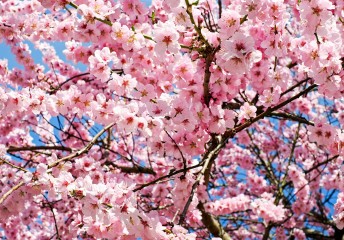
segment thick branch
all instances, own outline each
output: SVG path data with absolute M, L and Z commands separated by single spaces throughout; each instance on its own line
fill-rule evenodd
M 58 150 L 67 151 L 71 152 L 72 150 L 71 148 L 62 146 L 34 146 L 18 147 L 10 146 L 7 150 L 8 153 L 10 153 L 22 151 L 27 151 L 44 150 Z
M 183 223 L 187 212 L 197 188 L 205 173 L 209 167 L 209 166 L 214 160 L 215 159 L 222 148 L 224 144 L 217 144 L 216 138 L 215 140 L 214 137 L 210 148 L 204 156 L 202 160 L 204 163 L 202 170 L 199 172 L 196 180 L 192 186 L 192 189 L 190 195 L 182 213 L 179 222 L 179 224 Z
M 231 238 L 225 231 L 222 227 L 220 223 L 210 214 L 206 212 L 202 203 L 199 203 L 197 207 L 201 211 L 202 215 L 202 221 L 203 223 L 207 228 L 210 232 L 212 234 L 216 237 L 219 237 L 223 239 L 224 240 L 231 240 Z
M 272 228 L 272 225 L 269 223 L 267 227 L 266 227 L 263 235 L 262 240 L 268 240 L 270 235 L 270 232 Z

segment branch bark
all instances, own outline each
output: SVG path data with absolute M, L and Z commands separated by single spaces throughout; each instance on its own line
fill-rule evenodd
M 8 198 L 10 194 L 11 194 L 15 191 L 19 189 L 20 187 L 24 185 L 24 181 L 19 182 L 17 185 L 14 186 L 8 191 L 0 198 L 0 205 Z
M 207 228 L 210 232 L 212 234 L 216 237 L 219 237 L 223 239 L 224 240 L 231 240 L 231 238 L 222 227 L 218 220 L 210 214 L 206 212 L 202 203 L 200 203 L 198 204 L 198 208 L 201 212 L 202 214 L 202 221 L 203 223 Z
M 71 154 L 52 163 L 48 165 L 48 168 L 51 168 L 57 166 L 59 163 L 67 161 L 73 158 L 81 155 L 88 152 L 96 142 L 98 138 L 115 124 L 116 123 L 112 123 L 102 129 L 99 133 L 94 136 L 94 137 L 85 147 L 78 151 Z
M 136 165 L 132 167 L 126 166 L 120 166 L 116 164 L 115 163 L 110 161 L 106 161 L 105 164 L 105 165 L 109 165 L 113 167 L 121 170 L 121 172 L 126 173 L 142 173 L 156 175 L 156 174 L 153 169 L 140 166 L 136 166 Z
M 34 146 L 18 147 L 10 146 L 7 150 L 8 153 L 10 153 L 22 151 L 27 151 L 44 150 L 58 150 L 67 151 L 71 152 L 72 150 L 71 148 L 63 146 Z

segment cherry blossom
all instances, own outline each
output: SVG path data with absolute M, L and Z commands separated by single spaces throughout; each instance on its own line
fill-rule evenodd
M 178 33 L 174 28 L 173 30 L 173 23 L 171 22 L 166 22 L 160 24 L 156 26 L 156 29 L 154 29 L 154 36 L 156 43 L 155 47 L 155 51 L 158 56 L 162 56 L 167 51 L 170 53 L 177 53 L 180 48 L 180 46 L 178 43 L 179 34 Z
M 0 61 L 0 237 L 6 239 L 287 239 L 341 239 L 344 235 L 344 169 L 343 165 L 344 147 L 344 85 L 343 2 L 338 0 L 281 1 L 275 0 L 198 0 L 152 1 L 150 5 L 139 0 L 106 1 L 102 0 L 49 1 L 45 0 L 19 1 L 0 1 L 0 41 L 5 52 Z

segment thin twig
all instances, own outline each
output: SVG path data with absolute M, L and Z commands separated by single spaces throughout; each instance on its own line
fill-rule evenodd
M 126 173 L 142 173 L 156 175 L 156 174 L 153 169 L 144 167 L 137 165 L 132 166 L 134 167 L 124 166 L 120 166 L 116 164 L 115 163 L 110 161 L 107 161 L 103 164 L 108 165 L 109 165 L 115 168 L 117 168 L 121 170 L 121 172 Z
M 27 172 L 29 171 L 25 169 L 16 165 L 11 163 L 12 162 L 9 162 L 4 159 L 1 159 L 0 157 L 0 166 L 3 162 L 4 163 L 8 165 L 21 171 Z
M 305 174 L 307 174 L 321 166 L 330 162 L 338 158 L 339 156 L 340 155 L 337 155 L 333 156 L 334 157 L 328 159 L 325 161 L 321 162 L 309 169 L 304 171 Z
M 186 173 L 187 162 L 179 146 L 169 133 L 165 130 L 167 129 L 164 129 L 165 132 L 168 136 L 173 142 L 177 148 L 182 158 L 183 162 L 184 171 L 184 175 L 185 177 Z
M 104 128 L 96 135 L 94 137 L 85 147 L 80 150 L 58 160 L 48 165 L 48 168 L 51 168 L 57 166 L 59 163 L 67 161 L 73 158 L 81 155 L 88 152 L 96 142 L 100 136 L 114 125 L 116 123 L 112 123 L 110 124 Z
M 280 96 L 282 97 L 284 95 L 293 90 L 304 83 L 311 79 L 311 78 L 308 77 L 308 78 L 302 80 L 288 89 L 282 93 L 281 94 Z
M 61 239 L 59 233 L 58 227 L 55 214 L 54 212 L 54 208 L 53 207 L 46 196 L 43 194 L 42 194 L 44 198 L 45 198 L 50 209 L 53 215 L 53 217 L 55 225 L 56 234 L 56 238 L 60 240 Z
M 51 91 L 50 94 L 54 94 L 55 93 L 60 89 L 61 89 L 63 85 L 64 85 L 70 81 L 76 78 L 80 77 L 91 74 L 88 72 L 85 73 L 79 74 L 72 77 L 66 80 L 62 83 L 56 88 Z
M 154 180 L 145 184 L 143 184 L 139 187 L 134 189 L 133 192 L 139 191 L 140 190 L 146 187 L 156 183 L 166 178 L 168 178 L 182 172 L 184 172 L 184 169 L 180 169 L 175 171 L 168 173 L 170 174 L 165 175 Z M 198 164 L 187 168 L 187 170 L 188 170 L 199 167 L 201 166 Z

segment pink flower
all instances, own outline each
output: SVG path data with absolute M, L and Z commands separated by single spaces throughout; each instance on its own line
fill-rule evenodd
M 107 47 L 105 47 L 101 50 L 96 50 L 94 56 L 90 56 L 89 58 L 90 68 L 91 73 L 98 78 L 104 82 L 108 80 L 110 76 L 111 70 L 108 64 L 111 60 L 115 63 L 117 63 L 118 62 L 116 53 L 114 52 L 110 52 L 110 49 Z
M 169 108 L 167 102 L 163 100 L 159 100 L 155 103 L 149 102 L 148 101 L 147 106 L 149 113 L 153 116 L 164 116 L 167 112 Z
M 179 6 L 181 1 L 182 0 L 171 0 L 169 1 L 169 5 L 171 8 L 175 8 Z
M 93 23 L 95 22 L 95 18 L 101 18 L 103 17 L 93 10 L 92 7 L 88 6 L 84 4 L 80 4 L 78 8 L 78 12 L 84 17 L 87 23 Z
M 313 0 L 309 2 L 301 2 L 299 6 L 300 11 L 300 15 L 303 20 L 305 20 L 306 25 L 306 29 L 305 33 L 311 34 L 312 31 L 312 35 L 315 31 L 316 33 L 316 28 L 320 23 L 321 21 L 323 25 L 326 21 L 330 19 L 332 15 L 330 11 L 327 10 L 331 10 L 336 8 L 335 7 L 331 1 L 327 0 Z
M 308 128 L 310 132 L 309 140 L 312 142 L 315 142 L 320 145 L 328 146 L 332 143 L 334 142 L 335 138 L 337 135 L 337 133 L 335 129 L 332 125 L 325 123 L 324 120 L 316 120 L 314 126 L 308 126 Z
M 219 62 L 219 65 L 223 67 L 227 71 L 232 74 L 237 74 L 239 75 L 244 73 L 255 63 L 261 61 L 262 55 L 260 51 L 254 49 L 254 40 L 251 36 L 247 36 L 240 32 L 237 32 L 228 40 L 222 42 L 222 46 L 220 54 L 222 61 Z
M 273 199 L 260 198 L 255 200 L 255 201 L 251 203 L 251 206 L 253 213 L 257 214 L 258 217 L 262 217 L 263 218 L 265 222 L 273 222 L 282 221 L 284 218 L 286 213 L 286 209 L 283 208 L 283 206 L 276 206 L 274 203 Z
M 144 4 L 139 0 L 121 0 L 121 3 L 123 7 L 123 11 L 131 18 L 129 19 L 135 19 L 137 16 L 140 20 L 141 19 L 145 16 L 146 16 L 148 11 Z
M 245 102 L 240 108 L 239 117 L 239 121 L 243 120 L 244 119 L 248 119 L 256 117 L 256 113 L 257 109 L 255 106 L 251 106 L 248 102 Z
M 271 90 L 264 90 L 262 95 L 259 98 L 259 102 L 265 107 L 269 107 L 277 104 L 279 101 L 281 90 L 282 89 L 278 86 Z
M 220 27 L 220 35 L 224 40 L 230 38 L 228 37 L 232 37 L 235 32 L 239 29 L 240 25 L 240 14 L 235 11 L 231 10 L 227 10 L 223 12 L 221 17 L 218 22 L 218 26 Z
M 192 24 L 188 15 L 185 8 L 183 7 L 177 7 L 172 10 L 173 11 L 174 21 L 177 24 L 175 25 L 179 25 L 178 28 L 180 30 L 186 27 L 191 27 L 192 25 Z M 172 0 L 174 1 L 180 3 L 180 0 Z M 169 0 L 169 4 L 171 7 L 171 3 Z
M 144 102 L 147 102 L 156 97 L 154 86 L 150 84 L 145 85 L 139 82 L 138 81 L 136 88 L 132 93 L 134 97 L 140 99 Z
M 338 195 L 337 201 L 334 207 L 335 211 L 334 221 L 336 225 L 339 229 L 343 229 L 344 227 L 344 193 L 342 192 L 341 191 Z
M 8 70 L 8 63 L 7 59 L 1 60 L 0 58 L 0 80 L 7 74 Z
M 222 57 L 224 60 L 228 60 L 234 56 L 239 57 L 237 58 L 242 58 L 249 52 L 253 51 L 254 49 L 254 39 L 251 37 L 244 34 L 240 32 L 236 32 L 230 39 L 223 42 L 222 45 L 222 49 L 223 53 Z
M 114 24 L 113 22 L 112 28 L 111 37 L 116 41 L 120 43 L 124 43 L 128 40 L 131 33 L 131 30 L 125 25 L 122 26 L 120 22 L 115 22 Z
M 159 56 L 164 56 L 167 50 L 168 52 L 169 53 L 173 53 L 175 54 L 179 52 L 180 46 L 178 43 L 179 34 L 178 33 L 175 29 L 175 25 L 170 21 L 168 21 L 164 23 L 159 22 L 156 27 L 154 31 L 154 40 L 156 41 L 155 50 L 156 54 Z
M 136 116 L 132 113 L 128 111 L 122 111 L 121 114 L 121 119 L 118 123 L 118 127 L 128 133 L 136 131 L 138 126 L 138 121 Z
M 127 95 L 133 91 L 136 86 L 137 82 L 135 78 L 134 78 L 129 74 L 123 75 L 125 76 L 120 76 L 116 74 L 113 75 L 113 80 L 111 80 L 108 84 L 109 88 L 114 91 L 116 95 L 123 96 Z
M 251 201 L 249 197 L 243 194 L 240 194 L 237 196 L 229 198 L 225 198 L 217 200 L 208 204 L 206 204 L 206 210 L 213 214 L 218 215 L 229 214 L 233 212 L 242 211 L 244 211 L 248 209 Z

